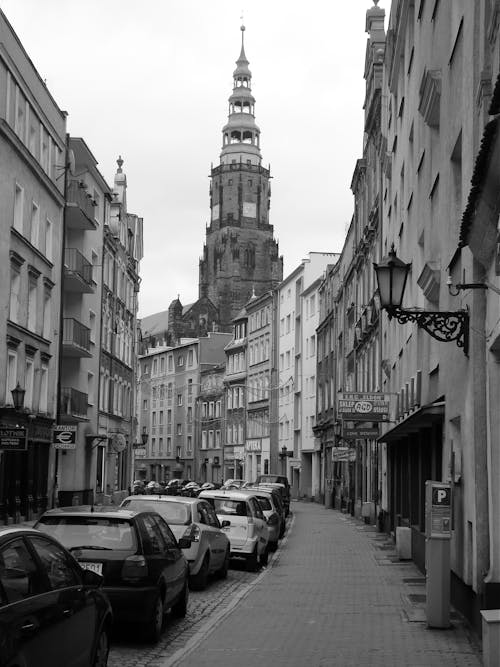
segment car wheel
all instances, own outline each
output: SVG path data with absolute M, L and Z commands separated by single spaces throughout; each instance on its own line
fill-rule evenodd
M 97 640 L 96 649 L 93 662 L 91 667 L 106 667 L 107 665 L 110 646 L 108 633 L 106 629 L 102 629 Z
M 153 605 L 153 609 L 145 630 L 145 636 L 148 641 L 157 642 L 160 638 L 163 626 L 164 616 L 164 609 L 163 600 L 160 594 L 158 592 Z
M 256 572 L 258 568 L 259 564 L 259 562 L 257 550 L 257 545 L 256 545 L 254 550 L 251 554 L 247 556 L 246 563 L 246 567 L 247 571 L 254 572 Z
M 188 604 L 189 594 L 189 586 L 186 580 L 183 590 L 179 599 L 172 607 L 172 615 L 176 617 L 181 618 L 186 616 Z
M 189 585 L 192 590 L 196 590 L 200 591 L 205 589 L 207 584 L 209 569 L 209 558 L 208 554 L 206 554 L 199 570 L 197 574 L 190 576 L 189 581 Z
M 218 578 L 222 579 L 226 579 L 228 574 L 230 559 L 230 551 L 231 550 L 227 549 L 222 567 L 221 567 L 217 573 Z

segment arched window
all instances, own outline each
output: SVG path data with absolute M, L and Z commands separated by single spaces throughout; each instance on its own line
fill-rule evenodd
M 231 144 L 237 143 L 241 142 L 241 135 L 240 131 L 237 131 L 235 130 L 231 132 Z
M 248 131 L 244 131 L 243 133 L 243 137 L 242 139 L 243 143 L 245 143 L 249 144 L 253 143 L 253 137 L 252 132 Z

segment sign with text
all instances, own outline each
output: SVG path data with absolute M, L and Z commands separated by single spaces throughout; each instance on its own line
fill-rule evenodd
M 447 539 L 451 538 L 451 511 L 452 507 L 451 484 L 442 482 L 427 480 L 426 483 L 426 536 L 429 538 L 436 538 Z
M 332 447 L 332 462 L 347 461 L 356 461 L 356 451 L 354 448 L 346 447 Z
M 375 438 L 379 437 L 379 426 L 370 422 L 363 423 L 349 422 L 342 422 L 342 437 L 345 439 L 352 439 Z
M 71 425 L 63 424 L 63 425 L 54 425 L 54 433 L 53 444 L 55 449 L 64 449 L 69 450 L 76 449 L 76 441 L 77 425 Z
M 0 450 L 7 451 L 23 451 L 27 449 L 27 429 L 23 427 L 0 427 Z
M 344 420 L 357 421 L 367 421 L 374 422 L 386 421 L 389 419 L 390 405 L 389 395 L 382 393 L 344 393 L 339 394 L 337 406 L 338 415 Z

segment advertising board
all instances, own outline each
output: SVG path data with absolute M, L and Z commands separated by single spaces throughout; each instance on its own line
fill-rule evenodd
M 337 412 L 340 418 L 344 420 L 377 422 L 389 420 L 390 406 L 389 395 L 382 393 L 341 393 L 338 398 L 337 407 Z

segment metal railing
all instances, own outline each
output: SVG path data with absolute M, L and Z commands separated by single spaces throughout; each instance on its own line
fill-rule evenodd
M 64 318 L 63 323 L 63 345 L 73 345 L 90 352 L 90 336 L 91 330 L 80 322 L 73 318 Z

